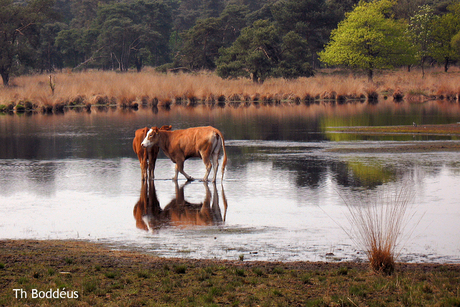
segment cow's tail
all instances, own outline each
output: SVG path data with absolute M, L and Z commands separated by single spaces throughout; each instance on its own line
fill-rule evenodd
M 227 164 L 227 156 L 225 147 L 225 143 L 224 138 L 221 132 L 219 130 L 218 133 L 219 137 L 220 135 L 222 145 L 223 153 L 222 170 L 222 182 L 224 178 L 224 176 L 225 168 Z

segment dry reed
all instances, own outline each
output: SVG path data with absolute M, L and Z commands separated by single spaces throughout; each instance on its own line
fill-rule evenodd
M 409 219 L 407 215 L 409 205 L 414 195 L 410 184 L 403 184 L 400 188 L 393 191 L 387 190 L 373 194 L 374 191 L 367 191 L 358 196 L 343 198 L 349 213 L 347 217 L 351 225 L 351 231 L 345 230 L 355 243 L 365 251 L 371 267 L 374 271 L 388 275 L 393 274 L 395 267 L 395 261 L 399 254 L 397 249 Z
M 223 103 L 231 103 L 235 106 L 248 103 L 281 104 L 303 102 L 307 104 L 319 99 L 333 100 L 341 103 L 346 101 L 367 99 L 371 102 L 380 96 L 386 97 L 395 96 L 395 101 L 403 98 L 409 101 L 432 99 L 459 99 L 460 91 L 460 73 L 458 69 L 446 74 L 437 69 L 427 72 L 425 79 L 417 71 L 407 72 L 402 70 L 379 72 L 375 78 L 375 83 L 368 83 L 366 76 L 328 70 L 319 71 L 315 77 L 291 80 L 279 79 L 270 79 L 262 84 L 256 84 L 247 79 L 224 80 L 209 72 L 202 72 L 194 74 L 160 74 L 151 69 L 146 69 L 140 73 L 133 72 L 119 73 L 111 71 L 64 72 L 52 74 L 52 87 L 49 75 L 27 75 L 13 78 L 9 87 L 0 87 L 0 105 L 17 105 L 29 101 L 36 107 L 42 107 L 60 105 L 78 105 L 88 106 L 96 104 L 116 104 L 123 107 L 136 107 L 142 104 L 147 105 L 169 106 L 173 104 L 188 105 Z

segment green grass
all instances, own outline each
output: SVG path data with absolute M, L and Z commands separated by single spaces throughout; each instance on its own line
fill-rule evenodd
M 460 306 L 460 265 L 423 265 L 411 264 L 397 265 L 394 274 L 389 276 L 374 273 L 366 263 L 313 263 L 307 262 L 283 263 L 170 259 L 157 258 L 137 253 L 109 251 L 98 245 L 78 242 L 42 241 L 2 241 L 0 245 L 0 258 L 4 266 L 0 271 L 0 306 L 50 306 L 54 305 L 65 306 L 292 306 Z M 79 299 L 16 299 L 12 289 L 25 289 L 29 294 L 32 289 L 43 291 L 59 289 L 78 292 Z M 67 263 L 66 259 L 73 259 L 72 263 Z

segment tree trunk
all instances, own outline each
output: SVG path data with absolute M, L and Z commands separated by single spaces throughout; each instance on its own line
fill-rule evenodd
M 449 62 L 449 58 L 447 57 L 445 57 L 444 68 L 444 72 L 448 72 Z
M 425 72 L 424 65 L 425 59 L 422 59 L 421 64 L 422 74 L 422 78 L 426 77 L 425 76 Z
M 8 86 L 9 84 L 9 73 L 4 71 L 3 71 L 0 73 L 2 77 L 3 83 L 4 86 Z
M 142 66 L 142 56 L 137 57 L 136 55 L 135 60 L 135 64 L 137 71 L 137 72 L 141 72 Z
M 372 83 L 373 81 L 373 70 L 374 69 L 370 68 L 368 70 L 368 81 Z
M 258 76 L 257 72 L 253 72 L 252 75 L 252 79 L 254 83 L 258 83 Z

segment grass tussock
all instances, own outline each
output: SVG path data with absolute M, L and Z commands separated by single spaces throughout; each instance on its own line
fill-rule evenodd
M 354 240 L 355 244 L 365 251 L 371 267 L 374 271 L 388 275 L 391 275 L 395 269 L 395 263 L 399 253 L 398 249 L 408 221 L 408 208 L 413 197 L 413 191 L 410 184 L 404 184 L 402 187 L 393 191 L 385 190 L 381 192 L 367 191 L 361 195 L 344 199 L 349 214 L 347 216 L 351 226 L 351 230 L 346 233 Z
M 89 109 L 91 105 L 113 105 L 125 108 L 136 108 L 147 105 L 168 107 L 174 104 L 192 106 L 199 104 L 227 104 L 237 107 L 241 105 L 256 104 L 275 105 L 309 103 L 316 100 L 334 101 L 340 103 L 356 100 L 368 100 L 373 102 L 382 97 L 386 98 L 391 97 L 397 102 L 403 99 L 414 102 L 425 101 L 429 99 L 441 99 L 458 100 L 460 93 L 460 70 L 454 67 L 450 73 L 444 73 L 434 67 L 423 79 L 417 70 L 410 72 L 401 70 L 376 72 L 375 83 L 369 83 L 366 76 L 347 72 L 339 72 L 332 70 L 320 70 L 315 77 L 291 80 L 281 79 L 270 79 L 262 84 L 257 84 L 247 79 L 224 80 L 209 72 L 203 72 L 192 74 L 162 74 L 147 68 L 140 72 L 119 73 L 112 71 L 63 72 L 43 75 L 26 75 L 14 78 L 9 87 L 2 87 L 0 93 L 0 104 L 7 108 L 13 108 L 27 101 L 31 103 L 34 109 L 45 110 L 56 105 L 71 106 L 84 106 Z

